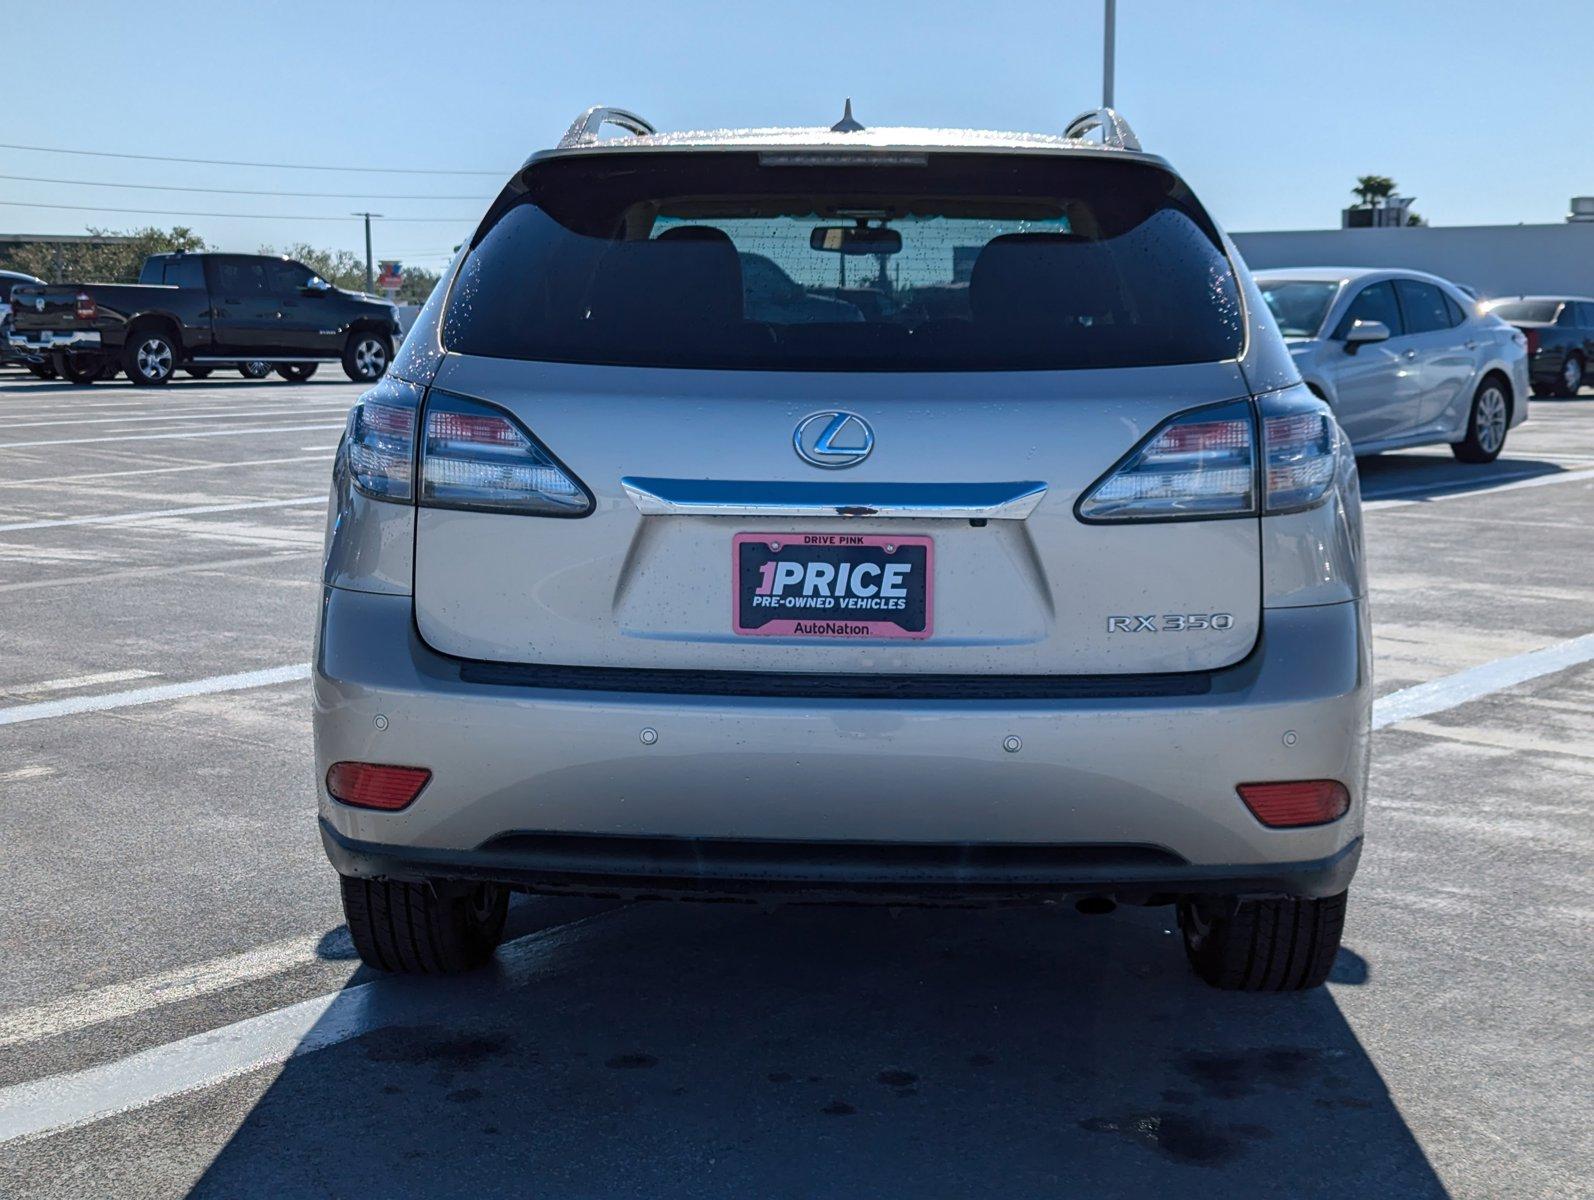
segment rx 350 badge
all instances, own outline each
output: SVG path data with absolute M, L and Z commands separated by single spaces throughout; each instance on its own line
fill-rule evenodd
M 1166 632 L 1223 631 L 1233 628 L 1235 618 L 1229 613 L 1197 613 L 1193 614 L 1133 615 L 1114 615 L 1106 617 L 1108 633 L 1153 633 Z

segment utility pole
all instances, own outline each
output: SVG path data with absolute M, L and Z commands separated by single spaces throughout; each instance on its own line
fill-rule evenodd
M 373 259 L 372 255 L 371 218 L 381 218 L 383 214 L 368 212 L 355 212 L 350 215 L 364 218 L 365 246 L 365 291 L 370 294 L 374 289 Z
M 1116 0 L 1104 0 L 1104 11 L 1103 106 L 1110 108 L 1114 106 L 1114 70 L 1115 48 Z

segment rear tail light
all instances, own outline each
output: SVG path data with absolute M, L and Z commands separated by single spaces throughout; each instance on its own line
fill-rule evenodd
M 1343 784 L 1332 780 L 1240 784 L 1237 790 L 1241 798 L 1258 820 L 1269 827 L 1282 828 L 1311 826 L 1329 823 L 1342 817 L 1349 810 L 1350 800 L 1348 791 Z
M 1263 431 L 1265 475 L 1265 512 L 1272 514 L 1295 511 L 1316 505 L 1334 482 L 1338 463 L 1339 433 L 1337 424 L 1326 406 L 1318 405 L 1316 409 L 1269 415 L 1264 401 Z
M 1158 520 L 1254 515 L 1256 511 L 1254 426 L 1250 403 L 1241 401 L 1195 410 L 1171 419 L 1153 433 L 1138 449 L 1090 489 L 1078 506 L 1078 516 L 1085 521 Z
M 94 299 L 88 293 L 79 293 L 76 297 L 75 317 L 79 320 L 94 320 L 97 316 L 97 305 Z
M 346 449 L 350 471 L 357 487 L 367 494 L 382 500 L 408 502 L 414 499 L 413 476 L 416 418 L 424 389 L 388 375 L 377 385 L 365 393 L 351 411 L 346 432 Z
M 1301 384 L 1258 398 L 1262 431 L 1262 472 L 1257 473 L 1256 417 L 1249 402 L 1238 401 L 1186 412 L 1162 424 L 1131 454 L 1090 489 L 1078 505 L 1078 516 L 1084 521 L 1164 521 L 1278 514 L 1309 508 L 1323 500 L 1335 481 L 1342 447 L 1341 434 L 1329 407 Z
M 413 802 L 432 777 L 429 769 L 345 761 L 333 764 L 328 770 L 326 784 L 328 792 L 337 800 L 354 806 L 391 811 L 403 809 Z
M 1521 331 L 1526 343 L 1527 352 L 1530 356 L 1536 354 L 1540 347 L 1541 339 L 1541 335 L 1539 331 L 1535 329 L 1529 329 Z
M 549 516 L 580 517 L 593 509 L 592 494 L 506 411 L 486 404 L 435 391 L 427 401 L 420 471 L 420 499 L 424 505 Z

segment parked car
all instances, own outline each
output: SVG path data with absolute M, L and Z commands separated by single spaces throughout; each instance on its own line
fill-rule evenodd
M 1535 396 L 1575 397 L 1584 385 L 1589 363 L 1594 360 L 1594 299 L 1579 297 L 1524 296 L 1491 300 L 1486 307 L 1491 314 L 1515 327 L 1525 336 L 1530 362 L 1530 377 Z
M 1362 836 L 1372 695 L 1356 463 L 1326 404 L 1306 389 L 1242 262 L 1181 178 L 1108 109 L 1081 117 L 1063 136 L 848 127 L 658 135 L 636 115 L 596 108 L 515 173 L 410 331 L 392 371 L 354 406 L 335 460 L 312 690 L 321 830 L 360 957 L 383 970 L 443 973 L 483 964 L 502 936 L 508 892 L 965 904 L 1073 900 L 1089 913 L 1120 903 L 1177 905 L 1187 956 L 1200 977 L 1218 987 L 1279 991 L 1320 985 L 1334 961 Z M 884 288 L 942 288 L 945 317 L 895 302 L 827 322 L 744 312 L 746 255 L 765 255 L 793 279 L 839 276 L 834 255 L 856 254 Z M 950 299 L 955 259 L 973 260 L 959 310 Z M 705 228 L 688 238 L 657 233 L 686 218 Z M 610 120 L 635 136 L 597 139 Z
M 1509 430 L 1528 418 L 1527 339 L 1496 317 L 1479 312 L 1476 302 L 1447 279 L 1414 271 L 1349 268 L 1282 268 L 1255 272 L 1255 279 L 1308 387 L 1328 402 L 1358 455 L 1447 442 L 1458 460 L 1471 463 L 1492 462 L 1502 451 Z
M 0 269 L 0 366 L 8 365 L 29 366 L 28 360 L 11 351 L 6 339 L 12 326 L 11 291 L 17 284 L 40 284 L 44 281 L 28 274 Z
M 304 265 L 281 256 L 175 253 L 149 256 L 137 284 L 34 284 L 14 288 L 14 328 L 8 336 L 11 348 L 37 362 L 50 357 L 58 371 L 75 383 L 90 383 L 118 365 L 137 386 L 163 385 L 181 368 L 201 377 L 216 367 L 265 362 L 291 382 L 308 379 L 322 362 L 340 362 L 349 379 L 370 383 L 382 375 L 391 359 L 400 324 L 395 306 L 334 288 Z

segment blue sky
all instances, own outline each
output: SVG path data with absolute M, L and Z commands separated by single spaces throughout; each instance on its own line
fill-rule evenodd
M 0 141 L 78 149 L 270 162 L 488 171 L 487 175 L 368 174 L 156 163 L 0 148 L 0 173 L 64 180 L 353 194 L 326 198 L 168 192 L 1 179 L 0 233 L 188 223 L 215 244 L 237 249 L 299 241 L 361 250 L 358 221 L 301 219 L 365 208 L 414 220 L 377 222 L 375 253 L 437 267 L 525 153 L 556 140 L 578 110 L 597 102 L 633 107 L 665 128 L 831 123 L 849 94 L 863 122 L 1055 130 L 1100 97 L 1101 0 L 1030 3 L 628 3 L 293 3 L 71 3 L 77 35 L 62 39 L 59 5 L 11 2 L 3 15 L 7 120 Z M 1117 103 L 1150 149 L 1172 160 L 1229 230 L 1331 227 L 1357 174 L 1390 174 L 1434 225 L 1560 221 L 1571 195 L 1594 193 L 1594 2 L 1545 0 L 1522 7 L 1469 0 L 1119 0 Z M 164 216 L 41 208 L 43 204 L 270 214 L 269 219 Z M 395 194 L 464 199 L 389 199 Z

